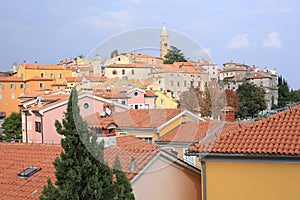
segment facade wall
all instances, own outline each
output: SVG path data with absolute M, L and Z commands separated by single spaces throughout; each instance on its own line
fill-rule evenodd
M 263 200 L 267 199 L 278 200 L 287 199 L 292 200 L 296 200 L 300 199 L 299 181 L 300 179 L 300 164 L 284 163 L 241 162 L 206 162 L 207 194 L 207 200 L 214 200 L 224 199 L 241 200 L 239 199 L 248 200 Z
M 19 112 L 19 107 L 17 106 L 21 103 L 20 102 L 18 98 L 20 95 L 24 94 L 24 88 L 25 86 L 23 81 L 17 82 L 19 81 L 14 82 L 10 82 L 2 81 L 4 82 L 0 82 L 0 112 L 5 112 L 6 117 L 7 117 L 13 112 Z M 15 84 L 15 88 L 11 88 L 11 84 Z M 23 88 L 20 87 L 22 86 Z
M 156 100 L 156 107 L 160 109 L 175 108 L 179 107 L 178 106 L 178 103 L 172 99 L 171 94 L 170 92 L 169 92 L 165 94 L 166 93 L 161 93 L 160 91 L 156 91 L 155 94 L 158 96 Z
M 105 68 L 105 76 L 108 78 L 117 78 L 115 77 L 131 79 L 136 80 L 142 80 L 148 78 L 148 77 L 151 72 L 151 68 L 149 67 L 123 67 L 125 68 L 117 67 L 110 66 Z M 116 73 L 114 74 L 113 72 L 115 71 Z M 124 69 L 124 74 L 123 72 Z
M 201 187 L 200 176 L 199 174 L 191 173 L 183 168 L 178 167 L 172 163 L 168 163 L 161 159 L 158 159 L 152 163 L 152 164 L 132 185 L 134 195 L 137 200 L 154 200 L 152 199 L 161 200 L 171 199 L 174 200 L 180 200 L 184 199 L 193 200 L 201 200 Z

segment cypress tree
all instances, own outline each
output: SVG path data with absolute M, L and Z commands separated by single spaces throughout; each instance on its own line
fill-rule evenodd
M 78 97 L 76 89 L 72 89 L 68 103 L 65 117 L 62 121 L 62 123 L 56 120 L 55 125 L 58 133 L 65 137 L 61 140 L 61 145 L 64 150 L 54 162 L 56 181 L 54 186 L 49 178 L 40 198 L 41 200 L 56 199 L 68 200 L 69 199 L 114 199 L 114 185 L 112 179 L 112 171 L 104 161 L 103 154 L 104 145 L 101 141 L 100 145 L 96 143 L 96 136 L 89 132 L 86 124 L 82 119 L 79 113 L 78 101 Z
M 126 176 L 125 172 L 122 171 L 122 167 L 118 156 L 115 157 L 115 158 L 113 167 L 116 180 L 114 181 L 114 185 L 115 199 L 120 200 L 133 200 L 135 199 L 133 194 L 132 191 L 131 185 Z

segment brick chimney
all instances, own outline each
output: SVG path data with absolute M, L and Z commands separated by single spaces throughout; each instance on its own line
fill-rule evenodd
M 235 112 L 233 107 L 229 106 L 225 106 L 221 111 L 222 114 L 221 117 L 223 121 L 234 122 L 235 120 Z

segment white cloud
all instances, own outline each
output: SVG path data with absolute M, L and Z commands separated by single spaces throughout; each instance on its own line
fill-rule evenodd
M 231 49 L 246 48 L 256 45 L 254 44 L 256 43 L 251 43 L 249 40 L 249 35 L 247 34 L 241 34 L 243 35 L 239 35 L 232 39 L 229 45 L 230 50 Z
M 80 19 L 79 20 L 80 23 L 89 25 L 101 28 L 127 28 L 128 25 L 130 21 L 130 15 L 128 11 L 126 10 L 119 10 L 121 11 L 117 11 L 103 12 L 98 15 L 90 16 L 86 16 Z
M 268 36 L 263 43 L 264 48 L 265 47 L 274 48 L 280 48 L 282 47 L 281 42 L 279 37 L 279 33 L 277 32 L 271 32 Z

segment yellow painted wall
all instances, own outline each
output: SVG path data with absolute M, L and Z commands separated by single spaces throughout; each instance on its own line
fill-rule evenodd
M 300 200 L 300 194 L 299 186 L 300 176 L 300 164 L 267 163 L 261 163 L 255 162 L 251 163 L 241 162 L 206 162 L 206 166 L 207 170 L 206 174 L 207 178 L 207 200 L 218 200 L 222 199 L 239 200 L 265 200 L 269 199 L 276 200 Z
M 154 93 L 158 96 L 156 100 L 156 107 L 161 109 L 176 108 L 177 108 L 178 104 L 176 101 L 174 101 L 170 95 L 171 94 L 164 94 L 159 91 L 157 91 Z

